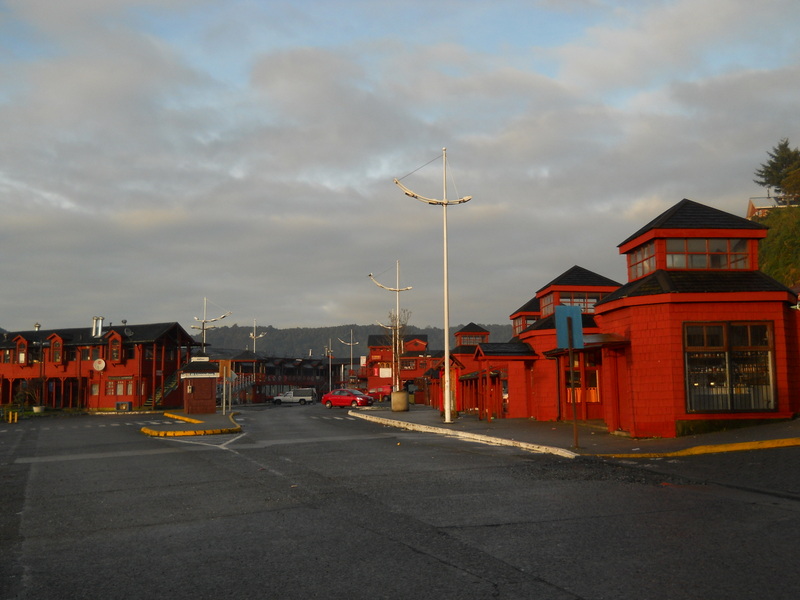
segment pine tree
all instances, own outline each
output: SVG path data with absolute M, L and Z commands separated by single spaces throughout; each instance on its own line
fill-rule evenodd
M 794 177 L 793 171 L 800 169 L 800 150 L 790 147 L 788 138 L 784 138 L 772 150 L 767 152 L 771 160 L 761 164 L 760 168 L 753 173 L 759 178 L 753 181 L 762 187 L 774 188 L 777 195 L 784 196 L 784 183 L 791 174 Z M 791 180 L 786 184 L 791 184 Z

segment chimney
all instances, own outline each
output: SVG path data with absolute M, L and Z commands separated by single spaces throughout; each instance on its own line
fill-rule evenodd
M 93 323 L 92 324 L 92 337 L 98 338 L 102 336 L 102 329 L 104 317 L 100 316 L 94 316 L 92 319 Z

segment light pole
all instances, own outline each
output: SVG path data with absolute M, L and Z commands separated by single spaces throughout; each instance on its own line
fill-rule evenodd
M 444 321 L 444 407 L 445 410 L 444 423 L 452 423 L 451 412 L 450 350 L 449 337 L 449 296 L 448 263 L 447 220 L 447 206 L 453 204 L 460 204 L 468 202 L 473 197 L 467 196 L 451 201 L 447 200 L 446 148 L 442 148 L 443 170 L 443 199 L 439 200 L 423 197 L 404 186 L 398 179 L 394 179 L 394 183 L 408 196 L 432 205 L 441 205 L 443 209 L 443 299 Z
M 392 383 L 393 391 L 400 391 L 399 360 L 399 323 L 400 319 L 399 304 L 399 293 L 403 291 L 412 290 L 411 286 L 399 288 L 399 259 L 396 263 L 396 288 L 391 288 L 381 284 L 374 278 L 371 272 L 368 277 L 379 287 L 396 293 L 395 322 L 392 327 L 392 370 L 393 374 L 392 379 Z M 379 323 L 382 327 L 387 328 L 387 327 Z
M 257 330 L 256 325 L 256 321 L 254 318 L 253 332 L 249 335 L 253 342 L 253 352 L 255 355 L 256 349 L 256 340 L 266 336 L 268 332 L 263 332 L 260 334 L 255 333 Z
M 351 327 L 350 334 L 350 343 L 346 342 L 340 338 L 337 339 L 342 343 L 350 347 L 350 357 L 349 370 L 347 379 L 348 383 L 348 387 L 349 387 L 351 376 L 352 378 L 353 358 L 353 346 L 359 343 L 353 341 L 353 332 Z
M 210 319 L 207 318 L 207 298 L 204 297 L 203 314 L 203 319 L 199 319 L 198 317 L 194 317 L 195 320 L 200 322 L 201 326 L 191 326 L 192 329 L 200 329 L 202 332 L 202 344 L 203 352 L 205 352 L 206 346 L 206 330 L 215 328 L 217 326 L 206 326 L 207 323 L 218 321 L 232 314 L 230 311 L 218 317 Z

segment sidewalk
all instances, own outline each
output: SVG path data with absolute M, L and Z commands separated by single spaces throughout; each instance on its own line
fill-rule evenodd
M 425 406 L 409 404 L 409 411 L 393 412 L 388 404 L 350 410 L 349 415 L 385 426 L 452 436 L 481 443 L 516 447 L 532 452 L 553 454 L 569 458 L 584 456 L 627 458 L 643 458 L 681 456 L 795 446 L 800 446 L 800 419 L 745 427 L 725 431 L 674 438 L 633 439 L 625 436 L 609 434 L 605 429 L 584 424 L 578 424 L 578 447 L 574 448 L 575 430 L 571 422 L 542 422 L 526 419 L 502 419 L 490 421 L 479 420 L 475 415 L 461 415 L 453 419 L 453 423 L 445 424 L 438 410 Z M 198 415 L 186 415 L 182 410 L 164 412 L 164 418 L 174 419 L 174 423 L 143 427 L 141 431 L 147 435 L 158 437 L 173 437 L 239 433 L 243 428 L 234 420 L 235 412 Z
M 408 411 L 392 412 L 389 406 L 349 411 L 352 416 L 389 426 L 454 436 L 483 443 L 512 446 L 535 452 L 549 453 L 572 458 L 583 455 L 624 458 L 641 458 L 679 456 L 793 446 L 800 446 L 800 420 L 785 421 L 718 432 L 675 438 L 634 439 L 624 436 L 610 434 L 604 429 L 578 424 L 578 448 L 574 447 L 574 428 L 572 423 L 560 422 L 542 422 L 525 419 L 501 419 L 488 422 L 471 415 L 462 415 L 453 419 L 453 423 L 445 424 L 438 410 L 426 406 L 410 405 Z

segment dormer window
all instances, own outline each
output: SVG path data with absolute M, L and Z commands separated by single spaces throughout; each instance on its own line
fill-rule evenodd
M 629 280 L 635 280 L 656 270 L 655 243 L 651 242 L 641 246 L 628 255 Z
M 666 240 L 666 269 L 718 270 L 739 270 L 748 269 L 750 265 L 747 240 L 741 239 L 670 238 Z
M 110 360 L 117 362 L 120 360 L 120 339 L 113 338 L 110 342 Z

